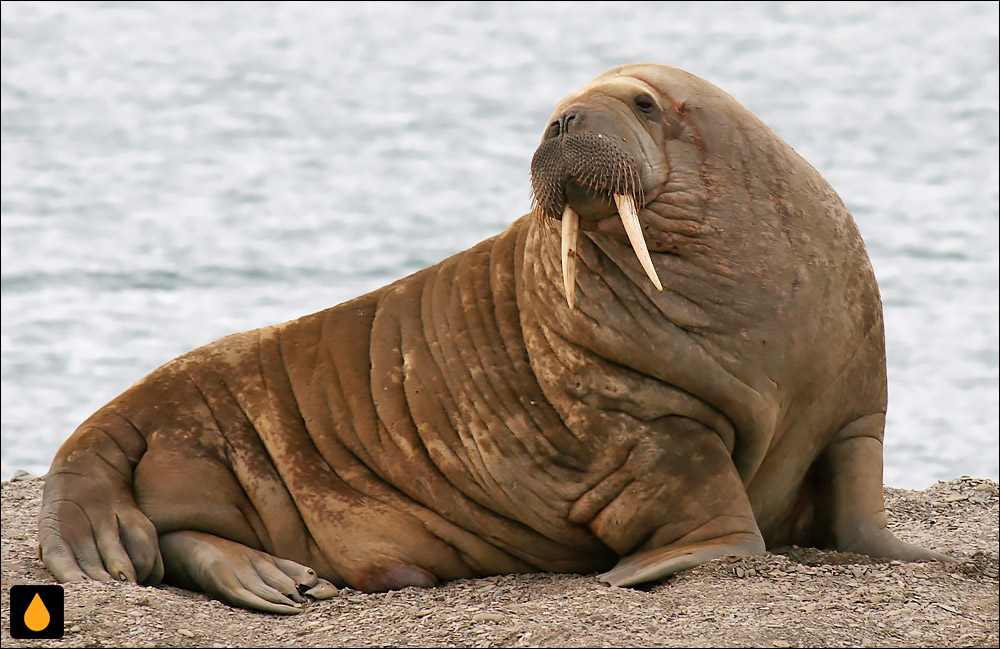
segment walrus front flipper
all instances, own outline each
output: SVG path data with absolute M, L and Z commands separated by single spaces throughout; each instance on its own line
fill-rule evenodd
M 763 554 L 765 550 L 765 544 L 759 533 L 740 533 L 693 544 L 677 544 L 645 551 L 622 558 L 611 571 L 599 575 L 599 580 L 614 586 L 625 587 L 658 580 L 680 571 L 697 566 L 715 559 L 728 556 L 747 556 Z
M 159 543 L 165 566 L 165 582 L 188 589 L 202 591 L 223 601 L 246 608 L 281 614 L 295 614 L 301 612 L 306 601 L 301 592 L 320 600 L 327 598 L 338 592 L 335 586 L 317 576 L 315 571 L 298 563 L 276 557 L 235 542 L 208 533 L 186 530 L 160 535 Z
M 641 438 L 620 467 L 576 502 L 570 516 L 585 520 L 600 508 L 590 522 L 591 530 L 622 557 L 613 569 L 598 578 L 602 581 L 617 586 L 629 586 L 661 579 L 677 572 L 724 556 L 761 554 L 765 552 L 765 543 L 743 484 L 723 438 L 698 422 L 680 416 L 657 419 L 656 426 Z
M 163 575 L 163 566 L 157 543 L 157 533 L 153 525 L 137 506 L 132 491 L 132 476 L 135 465 L 145 449 L 143 438 L 126 422 L 112 413 L 98 413 L 80 427 L 59 451 L 46 478 L 39 522 L 39 557 L 59 581 L 73 581 L 86 579 L 130 581 L 153 585 L 160 583 Z

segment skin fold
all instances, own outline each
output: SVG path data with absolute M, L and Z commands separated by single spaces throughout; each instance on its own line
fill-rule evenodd
M 882 451 L 886 382 L 881 302 L 864 244 L 844 203 L 818 173 L 754 115 L 715 86 L 678 69 L 636 64 L 611 70 L 559 103 L 546 127 L 533 167 L 534 210 L 491 239 L 370 294 L 297 320 L 223 338 L 157 368 L 84 422 L 57 453 L 46 481 L 39 528 L 40 557 L 58 579 L 117 579 L 198 589 L 236 605 L 279 613 L 299 612 L 307 597 L 328 597 L 336 583 L 371 592 L 467 577 L 527 571 L 602 573 L 600 580 L 621 586 L 653 581 L 712 559 L 794 543 L 915 561 L 945 557 L 900 541 L 887 532 L 882 496 Z M 633 199 L 652 274 L 625 230 L 615 194 Z M 563 218 L 579 218 L 572 248 L 563 245 Z

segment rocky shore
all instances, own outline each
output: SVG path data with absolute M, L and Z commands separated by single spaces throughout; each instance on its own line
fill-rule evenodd
M 855 555 L 789 547 L 758 557 L 715 561 L 644 589 L 613 589 L 591 576 L 539 574 L 506 576 L 451 582 L 438 587 L 369 595 L 345 588 L 331 600 L 311 603 L 301 615 L 283 617 L 234 609 L 202 595 L 169 587 L 155 588 L 116 583 L 74 583 L 65 585 L 65 634 L 61 640 L 25 641 L 10 638 L 9 588 L 14 585 L 55 583 L 36 556 L 36 523 L 43 478 L 5 482 L 2 486 L 2 646 L 92 647 L 439 646 L 461 647 L 526 646 L 550 647 L 721 646 L 774 647 L 997 647 L 998 635 L 998 483 L 966 477 L 938 483 L 922 491 L 885 489 L 890 528 L 900 537 L 958 558 L 955 564 L 887 562 Z

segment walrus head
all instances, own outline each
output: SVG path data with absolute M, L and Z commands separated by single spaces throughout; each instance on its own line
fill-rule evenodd
M 648 250 L 639 217 L 647 192 L 666 183 L 668 167 L 663 151 L 663 138 L 671 129 L 667 107 L 661 106 L 660 93 L 646 82 L 632 76 L 616 76 L 610 73 L 597 78 L 580 91 L 565 98 L 555 109 L 531 164 L 532 189 L 535 215 L 562 221 L 562 266 L 566 297 L 570 309 L 574 306 L 577 237 L 580 229 L 608 231 L 621 225 L 644 271 L 659 291 L 663 289 Z

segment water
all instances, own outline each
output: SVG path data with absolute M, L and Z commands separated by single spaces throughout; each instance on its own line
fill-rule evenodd
M 962 475 L 998 479 L 998 16 L 997 3 L 559 3 L 498 4 L 284 3 L 3 3 L 2 23 L 2 478 L 19 468 L 42 474 L 58 446 L 79 422 L 139 378 L 172 357 L 229 333 L 299 317 L 378 287 L 498 232 L 529 207 L 528 165 L 546 120 L 558 99 L 613 65 L 645 60 L 679 66 L 719 84 L 765 120 L 826 176 L 852 210 L 869 247 L 885 302 L 890 391 L 885 457 L 887 485 L 917 488 Z

